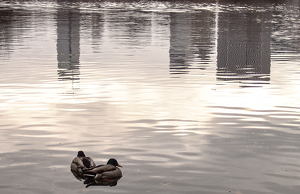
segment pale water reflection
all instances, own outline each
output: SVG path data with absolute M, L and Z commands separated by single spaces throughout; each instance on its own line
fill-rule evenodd
M 200 193 L 230 193 L 257 194 L 268 193 L 289 194 L 298 193 L 300 168 L 299 139 L 300 114 L 299 93 L 299 0 L 290 0 L 244 3 L 208 0 L 199 2 L 137 1 L 72 2 L 64 1 L 1 1 L 0 6 L 0 65 L 1 69 L 0 86 L 0 158 L 2 171 L 0 189 L 1 193 Z M 68 166 L 79 150 L 83 150 L 99 164 L 104 163 L 111 157 L 117 158 L 123 166 L 123 176 L 114 187 L 86 187 L 73 176 Z

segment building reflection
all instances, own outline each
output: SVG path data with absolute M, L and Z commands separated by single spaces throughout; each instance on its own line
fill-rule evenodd
M 91 17 L 92 25 L 91 23 L 92 32 L 91 36 L 92 41 L 92 45 L 94 52 L 95 52 L 99 53 L 101 49 L 100 44 L 101 46 L 102 33 L 103 35 L 104 29 L 104 24 L 105 20 L 104 19 L 104 15 L 100 13 L 90 13 Z
M 191 39 L 190 41 L 191 31 L 191 17 L 190 13 L 185 12 L 187 13 L 171 13 L 170 16 L 170 48 L 169 52 L 170 60 L 170 73 L 173 74 L 182 74 L 187 73 L 190 71 L 188 69 L 190 65 L 189 60 L 192 56 L 192 54 L 190 49 Z
M 3 9 L 1 9 L 0 30 L 1 37 L 0 48 L 0 57 L 5 56 L 7 56 L 12 49 L 11 46 L 10 42 L 12 42 L 13 31 L 11 26 L 12 26 L 13 21 L 15 20 L 14 16 L 15 14 L 13 10 L 14 9 L 1 10 Z
M 58 79 L 61 80 L 73 80 L 71 81 L 79 80 L 80 70 L 79 72 L 80 66 L 80 60 L 79 62 L 80 54 L 80 32 L 79 34 L 80 26 L 80 12 L 78 8 L 66 8 L 62 7 L 57 10 L 57 50 L 58 72 Z
M 101 53 L 102 45 L 103 39 L 102 41 L 104 31 L 105 15 L 103 12 L 99 12 L 95 11 L 96 12 L 87 12 L 89 13 L 84 12 L 80 13 L 81 27 L 81 31 L 85 31 L 85 33 L 80 36 L 84 38 L 82 39 L 87 39 L 91 41 L 91 46 L 93 50 L 94 53 Z
M 272 52 L 275 53 L 280 53 L 281 56 L 284 52 L 289 52 L 300 53 L 300 24 L 299 26 L 300 17 L 299 10 L 294 8 L 298 8 L 300 4 L 300 0 L 287 0 L 285 5 L 287 5 L 285 9 L 277 10 L 276 9 L 273 13 L 272 40 Z M 281 60 L 283 59 L 278 59 Z
M 250 84 L 269 84 L 270 80 L 271 54 L 272 12 L 268 7 L 272 3 L 282 3 L 282 0 L 274 0 L 274 2 L 266 2 L 263 4 L 259 1 L 250 2 L 249 6 L 260 4 L 261 8 L 259 12 L 254 9 L 232 10 L 218 12 L 214 12 L 209 10 L 204 10 L 196 13 L 186 12 L 170 13 L 170 47 L 169 51 L 170 65 L 170 74 L 185 74 L 198 69 L 206 69 L 210 60 L 212 49 L 215 45 L 214 43 L 215 31 L 217 35 L 217 80 L 228 81 L 235 81 Z M 248 2 L 241 1 L 219 0 L 220 4 L 226 4 L 230 3 L 235 4 Z M 265 5 L 266 9 L 262 9 Z
M 21 42 L 22 37 L 30 28 L 30 20 L 31 14 L 29 11 L 22 9 L 15 9 L 11 7 L 0 6 L 0 57 L 4 57 L 8 58 L 13 51 L 14 53 L 16 44 L 17 43 Z
M 151 44 L 151 35 L 152 25 L 151 21 L 152 13 L 138 12 L 134 14 L 121 11 L 119 12 L 115 12 L 111 14 L 107 14 L 105 17 L 108 22 L 107 24 L 110 28 L 110 32 L 109 36 L 113 39 L 117 39 L 120 44 L 128 45 L 128 48 L 134 48 L 142 46 L 143 47 Z
M 261 12 L 250 10 L 245 13 L 241 13 L 236 11 L 219 12 L 218 29 L 217 65 L 217 79 L 226 81 L 233 80 L 240 80 L 265 81 L 262 83 L 267 83 L 270 79 L 270 57 L 271 53 L 270 49 L 271 37 L 271 11 Z
M 211 51 L 214 45 L 213 40 L 215 21 L 215 12 L 204 10 L 198 13 L 190 13 L 186 12 L 182 13 L 170 13 L 170 47 L 169 51 L 170 65 L 170 74 L 184 74 L 189 73 L 193 69 L 199 69 L 204 70 L 207 66 L 210 57 Z

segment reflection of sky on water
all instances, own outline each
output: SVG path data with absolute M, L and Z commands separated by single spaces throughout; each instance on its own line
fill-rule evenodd
M 228 31 L 228 28 L 234 31 L 237 23 L 230 23 L 241 14 L 233 11 L 227 12 L 221 11 L 216 18 L 216 10 L 223 10 L 223 7 L 211 9 L 211 5 L 197 13 L 188 13 L 189 17 L 184 17 L 186 21 L 181 24 L 176 21 L 177 16 L 185 13 L 143 13 L 123 15 L 123 20 L 116 20 L 120 12 L 113 12 L 109 14 L 105 11 L 96 12 L 95 9 L 90 15 L 86 14 L 81 9 L 82 14 L 65 16 L 77 21 L 82 20 L 82 29 L 85 33 L 81 33 L 81 46 L 72 43 L 78 41 L 79 27 L 76 32 L 69 31 L 63 26 L 75 26 L 62 21 L 59 13 L 57 17 L 57 30 L 51 29 L 46 31 L 38 32 L 21 41 L 21 45 L 27 46 L 14 51 L 10 55 L 11 60 L 16 56 L 27 65 L 21 75 L 15 72 L 14 66 L 6 66 L 7 76 L 3 81 L 11 84 L 17 80 L 22 80 L 24 87 L 7 85 L 1 89 L 8 93 L 15 93 L 14 97 L 2 95 L 2 100 L 6 101 L 2 108 L 11 111 L 13 106 L 17 111 L 13 113 L 22 117 L 17 119 L 22 122 L 33 123 L 38 122 L 33 115 L 23 113 L 27 111 L 38 114 L 47 113 L 53 113 L 52 121 L 58 119 L 54 113 L 58 110 L 69 112 L 92 111 L 95 106 L 90 104 L 104 103 L 98 106 L 107 106 L 117 112 L 117 117 L 132 121 L 137 116 L 141 117 L 190 119 L 202 122 L 210 120 L 210 110 L 209 106 L 218 105 L 226 107 L 247 107 L 254 110 L 271 109 L 279 104 L 288 106 L 291 102 L 296 103 L 294 98 L 298 95 L 291 83 L 287 85 L 293 92 L 285 94 L 293 98 L 288 98 L 284 95 L 276 95 L 283 89 L 277 77 L 287 75 L 279 73 L 275 65 L 281 62 L 274 61 L 271 79 L 271 86 L 240 90 L 236 90 L 236 86 L 239 86 L 239 76 L 231 75 L 235 70 L 235 63 L 227 65 L 227 73 L 233 81 L 225 84 L 215 80 L 215 75 L 222 80 L 218 73 L 214 74 L 216 66 L 214 57 L 218 56 L 218 67 L 222 57 L 235 57 L 235 51 L 230 52 L 227 47 L 227 55 L 223 54 L 215 46 L 214 41 L 217 41 L 218 48 L 223 45 L 223 37 L 220 32 L 227 32 L 225 43 L 228 47 L 228 37 L 234 41 L 234 33 Z M 64 68 L 60 63 L 61 56 L 72 57 L 72 53 L 58 51 L 58 69 L 59 79 L 71 79 L 75 76 L 83 79 L 79 85 L 75 96 L 67 95 L 74 93 L 74 86 L 70 87 L 70 82 L 56 82 L 54 74 L 49 73 L 53 70 L 53 57 L 55 50 L 55 41 L 56 31 L 58 32 L 57 49 L 70 48 L 72 52 L 79 50 L 74 54 L 80 52 L 80 63 L 78 57 L 77 64 L 82 64 L 81 73 L 74 73 L 72 67 Z M 252 12 L 245 10 L 244 16 L 240 22 L 256 29 L 255 25 L 259 24 L 264 25 L 257 28 L 271 30 L 269 19 L 264 20 L 265 14 L 268 19 L 271 12 L 266 9 L 254 17 Z M 265 62 L 258 61 L 258 65 L 266 65 L 267 71 L 252 69 L 254 73 L 266 75 L 270 72 L 268 50 L 261 48 L 260 52 L 264 54 Z M 237 32 L 241 36 L 245 36 L 246 40 L 240 39 L 242 43 L 252 42 L 261 45 L 266 44 L 258 38 L 252 39 L 254 32 L 244 29 L 246 33 Z M 42 64 L 37 63 L 36 67 L 41 69 L 34 77 L 29 62 L 34 61 L 34 57 L 39 60 L 39 55 L 43 57 Z M 175 76 L 181 79 L 170 79 L 170 74 L 177 71 L 181 72 L 184 68 L 189 75 Z M 55 20 L 45 18 L 46 24 L 42 23 L 48 28 L 54 25 Z M 186 24 L 185 31 L 176 31 L 176 25 L 181 26 Z M 29 48 L 35 48 L 41 50 L 33 56 Z M 246 72 L 241 74 L 244 81 L 250 79 Z M 180 54 L 182 46 L 181 44 L 187 44 L 184 48 L 186 53 Z M 67 13 L 65 9 L 58 8 L 62 15 Z M 120 31 L 116 26 L 121 26 L 129 30 Z M 181 33 L 185 35 L 185 39 L 178 39 L 176 33 L 181 37 Z M 187 58 L 186 66 L 179 63 Z M 37 80 L 45 80 L 35 86 Z M 200 18 L 208 18 L 208 20 L 202 22 Z M 232 59 L 222 64 L 232 63 Z M 210 38 L 201 37 L 202 33 Z M 165 66 L 168 62 L 170 60 L 170 67 Z M 237 15 L 231 18 L 231 12 Z M 63 73 L 64 69 L 72 73 Z M 40 41 L 44 41 L 44 45 L 40 45 Z M 74 66 L 71 58 L 70 66 Z M 56 104 L 59 100 L 63 105 Z M 285 68 L 280 68 L 280 72 L 285 70 Z M 28 88 L 31 92 L 24 92 Z M 66 33 L 64 38 L 61 33 Z M 249 54 L 246 50 L 245 57 Z M 201 61 L 196 61 L 199 56 Z M 175 66 L 175 61 L 180 62 Z M 203 26 L 203 29 L 198 27 L 194 26 Z M 32 39 L 36 36 L 40 39 Z M 213 32 L 217 29 L 219 33 Z M 275 45 L 279 44 L 274 40 Z M 277 30 L 274 35 L 278 35 Z M 231 48 L 236 48 L 233 44 Z M 214 49 L 218 53 L 213 53 Z M 238 55 L 242 57 L 243 53 Z

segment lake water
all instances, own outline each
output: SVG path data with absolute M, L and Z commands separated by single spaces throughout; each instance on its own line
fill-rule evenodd
M 165 193 L 180 194 L 184 193 L 219 194 L 223 193 L 244 194 L 298 194 L 300 189 L 300 86 L 300 13 L 298 0 L 257 1 L 206 1 L 37 1 L 0 1 L 0 160 L 1 164 L 0 193 L 36 193 L 40 194 L 57 193 Z M 81 149 L 98 164 L 105 163 L 111 156 L 119 160 L 124 175 L 114 187 L 102 186 L 87 187 L 70 173 L 70 163 Z

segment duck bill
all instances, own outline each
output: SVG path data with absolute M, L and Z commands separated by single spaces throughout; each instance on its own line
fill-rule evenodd
M 121 167 L 123 167 L 119 164 L 116 166 Z

